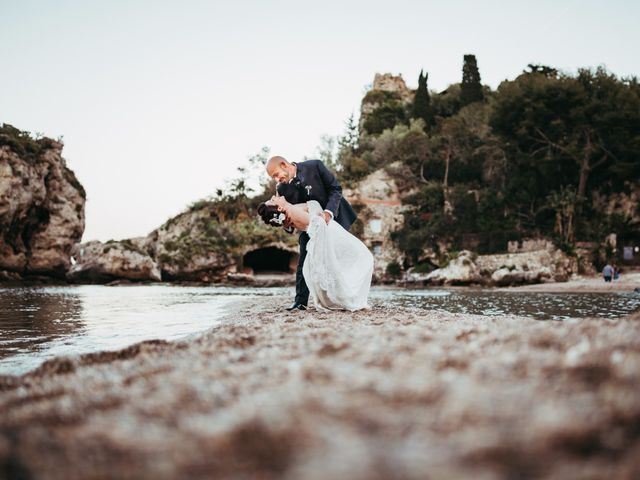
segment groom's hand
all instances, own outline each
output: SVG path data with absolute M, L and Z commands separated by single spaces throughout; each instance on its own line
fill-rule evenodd
M 323 214 L 326 224 L 327 223 L 328 225 L 331 219 L 331 215 L 328 212 L 324 211 Z

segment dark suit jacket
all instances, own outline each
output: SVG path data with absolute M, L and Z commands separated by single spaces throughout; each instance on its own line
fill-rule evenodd
M 335 221 L 348 230 L 357 217 L 352 207 L 342 196 L 342 188 L 335 177 L 320 160 L 309 160 L 295 164 L 297 165 L 296 177 L 288 184 L 279 184 L 277 188 L 278 194 L 284 197 L 290 204 L 303 203 L 309 200 L 317 200 L 322 208 L 332 212 Z

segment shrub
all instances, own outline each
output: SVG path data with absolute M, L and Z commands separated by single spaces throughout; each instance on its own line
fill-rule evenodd
M 392 277 L 396 277 L 400 276 L 402 271 L 401 267 L 399 263 L 394 261 L 394 262 L 389 263 L 386 268 L 386 273 Z

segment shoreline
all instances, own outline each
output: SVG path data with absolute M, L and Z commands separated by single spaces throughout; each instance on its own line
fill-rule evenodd
M 496 286 L 469 284 L 471 285 L 444 285 L 395 282 L 374 282 L 371 286 L 392 288 L 404 290 L 437 289 L 441 288 L 452 289 L 479 289 L 518 292 L 565 293 L 629 293 L 640 287 L 640 271 L 632 270 L 621 275 L 620 279 L 607 283 L 599 276 L 578 276 L 565 282 L 550 282 L 531 284 L 524 284 L 500 287 Z M 21 281 L 0 281 L 0 288 L 7 287 L 72 286 L 93 285 L 116 286 L 147 286 L 160 285 L 183 286 L 202 286 L 252 288 L 295 287 L 295 283 L 291 281 L 275 281 L 270 277 L 267 281 L 249 282 L 221 282 L 217 283 L 186 281 L 161 282 L 118 280 L 106 283 L 72 283 L 61 280 L 40 277 L 32 280 L 28 279 Z
M 640 416 L 640 311 L 626 318 L 544 322 L 522 317 L 495 317 L 379 307 L 354 313 L 282 312 L 285 296 L 238 301 L 219 325 L 176 342 L 146 341 L 118 351 L 57 358 L 22 376 L 0 378 L 0 466 L 36 478 L 232 478 L 258 476 L 262 478 L 467 478 L 472 475 L 484 478 L 525 477 L 556 478 L 633 477 L 640 474 L 640 431 L 635 427 Z
M 519 292 L 571 293 L 629 293 L 640 287 L 640 272 L 636 271 L 629 271 L 631 272 L 621 274 L 620 278 L 611 282 L 605 282 L 601 276 L 583 276 L 572 279 L 566 282 L 555 282 L 507 287 L 504 287 L 499 290 Z

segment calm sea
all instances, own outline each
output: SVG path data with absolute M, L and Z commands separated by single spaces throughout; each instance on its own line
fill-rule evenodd
M 82 285 L 77 286 L 17 287 L 0 288 L 0 374 L 21 374 L 36 367 L 45 360 L 56 356 L 122 348 L 142 340 L 155 339 L 173 340 L 208 329 L 219 323 L 229 305 L 236 299 L 255 297 L 274 297 L 274 302 L 286 304 L 283 298 L 293 298 L 293 287 L 267 288 L 251 288 L 212 286 L 194 287 L 167 285 L 112 286 Z M 458 313 L 529 316 L 541 320 L 559 320 L 572 317 L 618 317 L 640 309 L 640 295 L 603 293 L 595 294 L 558 294 L 466 289 L 429 289 L 413 290 L 373 287 L 370 296 L 371 304 L 392 309 L 399 305 Z

